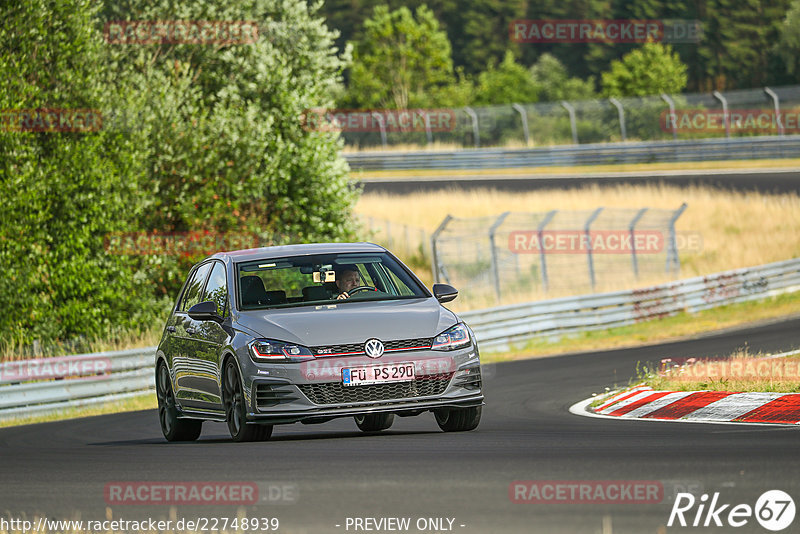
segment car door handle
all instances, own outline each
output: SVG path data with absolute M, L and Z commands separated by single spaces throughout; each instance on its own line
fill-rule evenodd
M 167 326 L 166 330 L 169 332 L 173 333 L 176 332 L 176 327 L 174 326 Z
M 193 335 L 196 334 L 196 329 L 192 327 L 188 327 L 190 328 L 186 328 L 186 332 Z

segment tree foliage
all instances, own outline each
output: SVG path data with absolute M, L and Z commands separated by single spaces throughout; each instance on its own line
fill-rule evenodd
M 641 47 L 625 55 L 621 60 L 612 62 L 610 71 L 602 74 L 603 93 L 608 97 L 656 95 L 661 93 L 674 94 L 680 93 L 686 87 L 687 81 L 686 67 L 670 46 L 652 42 L 648 42 Z
M 226 6 L 200 1 L 175 7 L 171 2 L 126 1 L 101 6 L 88 0 L 68 0 L 54 4 L 43 0 L 17 5 L 0 31 L 0 109 L 87 108 L 103 110 L 104 128 L 93 132 L 40 132 L 0 131 L 0 246 L 0 262 L 6 275 L 0 279 L 0 303 L 7 312 L 0 319 L 0 342 L 12 335 L 21 342 L 88 335 L 107 335 L 110 330 L 152 326 L 165 296 L 172 300 L 189 265 L 210 251 L 199 249 L 186 257 L 170 255 L 135 256 L 106 253 L 108 237 L 119 233 L 204 231 L 216 234 L 256 233 L 262 244 L 352 238 L 351 208 L 357 194 L 348 181 L 346 164 L 339 154 L 341 143 L 335 134 L 308 129 L 301 118 L 308 109 L 331 106 L 331 96 L 347 59 L 339 55 L 324 21 L 303 0 L 253 0 Z M 258 22 L 260 39 L 253 44 L 109 44 L 100 35 L 106 20 L 225 20 Z
M 355 45 L 350 80 L 350 100 L 360 106 L 403 109 L 430 105 L 430 95 L 435 89 L 452 83 L 454 79 L 450 44 L 432 11 L 422 4 L 413 14 L 406 6 L 392 11 L 385 5 L 379 5 L 365 22 L 363 36 Z

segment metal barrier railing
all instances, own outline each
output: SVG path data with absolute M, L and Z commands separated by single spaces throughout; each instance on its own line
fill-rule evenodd
M 795 158 L 800 151 L 800 135 L 785 135 L 735 138 L 604 143 L 580 145 L 514 149 L 501 149 L 495 148 L 437 151 L 344 153 L 344 157 L 352 169 L 368 171 L 391 170 L 465 170 L 560 166 L 710 161 L 733 159 L 768 159 Z
M 474 330 L 482 351 L 487 352 L 498 351 L 540 336 L 556 337 L 569 334 L 632 324 L 685 311 L 693 312 L 733 303 L 764 298 L 800 290 L 800 258 L 786 261 L 683 280 L 642 289 L 564 298 L 464 312 L 460 315 Z M 0 365 L 0 421 L 55 412 L 65 408 L 98 404 L 154 392 L 154 347 L 122 351 L 5 362 Z

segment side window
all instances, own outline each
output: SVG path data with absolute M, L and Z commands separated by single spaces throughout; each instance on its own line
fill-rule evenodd
M 211 263 L 207 263 L 197 269 L 191 280 L 187 285 L 182 303 L 178 310 L 186 311 L 194 305 L 200 302 L 200 294 L 212 264 Z
M 215 262 L 202 297 L 199 301 L 214 301 L 217 306 L 217 314 L 223 318 L 226 312 L 227 294 L 226 271 L 222 262 Z

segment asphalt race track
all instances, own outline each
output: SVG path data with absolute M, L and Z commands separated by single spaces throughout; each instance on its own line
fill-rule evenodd
M 418 519 L 451 518 L 454 532 L 619 533 L 664 533 L 675 492 L 687 488 L 710 494 L 720 492 L 719 503 L 754 505 L 765 490 L 780 489 L 800 500 L 800 429 L 789 427 L 669 423 L 596 419 L 568 414 L 569 406 L 608 386 L 627 383 L 638 362 L 657 361 L 663 357 L 723 355 L 747 344 L 752 351 L 779 351 L 800 348 L 800 318 L 657 346 L 505 363 L 486 367 L 485 391 L 487 402 L 480 427 L 472 433 L 440 433 L 431 414 L 397 420 L 390 431 L 377 435 L 362 435 L 349 418 L 318 425 L 277 426 L 271 442 L 233 444 L 223 424 L 207 424 L 198 443 L 167 444 L 160 434 L 156 411 L 135 412 L 0 430 L 1 469 L 0 508 L 7 517 L 79 518 L 86 520 L 152 518 L 236 517 L 236 505 L 183 505 L 171 510 L 169 505 L 117 505 L 108 510 L 103 490 L 109 483 L 139 481 L 256 481 L 266 502 L 242 508 L 247 517 L 277 517 L 280 521 L 279 532 L 367 532 L 346 527 L 348 518 L 410 517 L 410 532 L 449 532 L 443 529 L 417 529 Z M 559 504 L 511 503 L 509 485 L 516 480 L 561 480 L 660 481 L 664 488 L 664 500 L 656 504 Z M 668 528 L 669 532 L 766 532 L 752 517 L 743 528 Z M 796 532 L 800 517 L 785 532 Z M 693 520 L 696 507 L 686 517 Z

